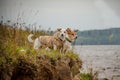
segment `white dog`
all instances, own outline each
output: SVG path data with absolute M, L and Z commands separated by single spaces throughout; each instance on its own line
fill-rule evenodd
M 39 49 L 39 47 L 46 47 L 44 48 L 49 49 L 53 48 L 54 50 L 59 49 L 61 49 L 62 48 L 64 43 L 66 39 L 66 30 L 64 29 L 58 28 L 56 33 L 52 36 L 41 36 L 37 38 L 34 40 L 32 40 L 31 36 L 32 38 L 33 34 L 30 34 L 28 37 L 28 41 L 34 43 L 34 49 Z

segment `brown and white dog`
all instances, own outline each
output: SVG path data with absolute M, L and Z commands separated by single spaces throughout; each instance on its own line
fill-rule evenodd
M 74 42 L 77 38 L 77 34 L 78 30 L 72 30 L 69 28 L 66 29 L 67 35 L 66 33 L 66 38 L 65 42 L 63 46 L 63 53 L 67 53 L 65 52 L 70 51 L 72 50 L 72 42 Z
M 34 40 L 32 40 L 31 36 L 32 38 L 33 34 L 30 34 L 28 37 L 28 41 L 34 43 L 34 49 L 39 49 L 39 47 L 44 47 L 48 50 L 50 50 L 52 47 L 54 50 L 58 49 L 62 49 L 64 43 L 66 39 L 66 30 L 61 28 L 58 28 L 56 33 L 52 36 L 41 36 L 39 37 Z

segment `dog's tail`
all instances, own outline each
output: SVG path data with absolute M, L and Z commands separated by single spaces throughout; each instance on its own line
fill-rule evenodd
M 33 34 L 30 34 L 28 37 L 28 41 L 32 43 L 35 41 L 32 39 Z

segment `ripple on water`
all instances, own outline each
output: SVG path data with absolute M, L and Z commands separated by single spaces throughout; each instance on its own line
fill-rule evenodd
M 86 66 L 91 68 L 91 67 L 96 70 L 100 72 L 99 77 L 100 78 L 107 78 L 111 80 L 120 80 L 120 45 L 90 45 L 86 46 L 82 45 L 84 46 L 75 46 L 75 47 L 74 51 L 78 54 L 80 54 L 80 57 L 83 61 Z

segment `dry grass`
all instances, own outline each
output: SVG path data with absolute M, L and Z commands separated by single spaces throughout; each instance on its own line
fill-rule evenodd
M 0 52 L 6 54 L 4 55 L 8 55 L 8 57 L 16 57 L 17 54 L 18 56 L 19 51 L 23 49 L 24 51 L 25 49 L 26 53 L 30 53 L 29 52 L 33 53 L 34 51 L 32 48 L 32 44 L 29 43 L 27 39 L 27 38 L 30 33 L 34 33 L 36 38 L 37 37 L 39 36 L 37 35 L 45 35 L 45 32 L 36 30 L 31 30 L 28 28 L 24 26 L 18 28 L 17 26 L 10 26 L 6 24 L 2 25 L 1 23 L 0 26 Z
M 71 78 L 78 74 L 79 72 L 79 70 L 82 66 L 82 62 L 77 54 L 72 53 L 74 52 L 69 52 L 65 54 L 60 54 L 59 51 L 55 51 L 53 50 L 49 51 L 49 52 L 44 49 L 39 49 L 41 50 L 35 51 L 33 48 L 33 44 L 29 43 L 27 39 L 28 35 L 31 33 L 35 34 L 35 36 L 34 38 L 39 36 L 42 35 L 48 35 L 42 30 L 39 31 L 35 29 L 33 30 L 32 30 L 24 26 L 18 28 L 18 27 L 14 25 L 15 26 L 10 26 L 6 24 L 0 24 L 0 75 L 8 75 L 4 73 L 8 73 L 9 77 L 13 79 L 15 79 L 19 78 L 18 73 L 20 74 L 21 73 L 28 76 L 25 77 L 31 77 L 31 76 L 28 75 L 32 75 L 34 78 L 38 72 L 39 74 L 40 75 L 36 78 L 40 78 L 38 80 L 41 80 L 42 77 L 42 80 L 65 80 L 69 78 L 71 80 L 70 78 Z M 97 79 L 93 79 L 94 76 L 91 72 L 88 76 L 88 74 L 81 74 L 80 77 L 81 75 L 83 79 L 80 80 L 83 80 L 84 78 L 88 78 L 85 80 L 95 80 Z M 5 77 L 4 76 L 0 76 L 0 79 L 3 80 L 12 80 L 10 79 L 5 79 Z M 48 76 L 52 79 L 49 79 L 44 77 L 45 75 Z M 31 78 L 27 80 L 36 80 L 38 79 L 36 79 Z M 69 74 L 63 74 L 63 73 L 65 71 Z M 13 74 L 9 75 L 9 73 L 10 72 Z M 59 74 L 56 74 L 56 72 L 59 72 Z M 51 75 L 54 76 L 51 78 L 50 74 Z M 49 71 L 47 74 L 46 70 Z M 8 67 L 9 67 L 7 70 L 5 69 Z M 45 74 L 43 75 L 42 73 L 41 75 L 41 72 Z M 16 77 L 12 76 L 15 75 L 16 75 Z M 72 73 L 72 77 L 71 77 L 71 73 Z M 90 79 L 91 77 L 92 76 L 92 79 Z M 59 75 L 60 73 L 61 75 Z M 22 50 L 24 51 L 21 51 Z M 3 70 L 5 71 L 2 71 Z M 62 79 L 63 78 L 65 79 Z

